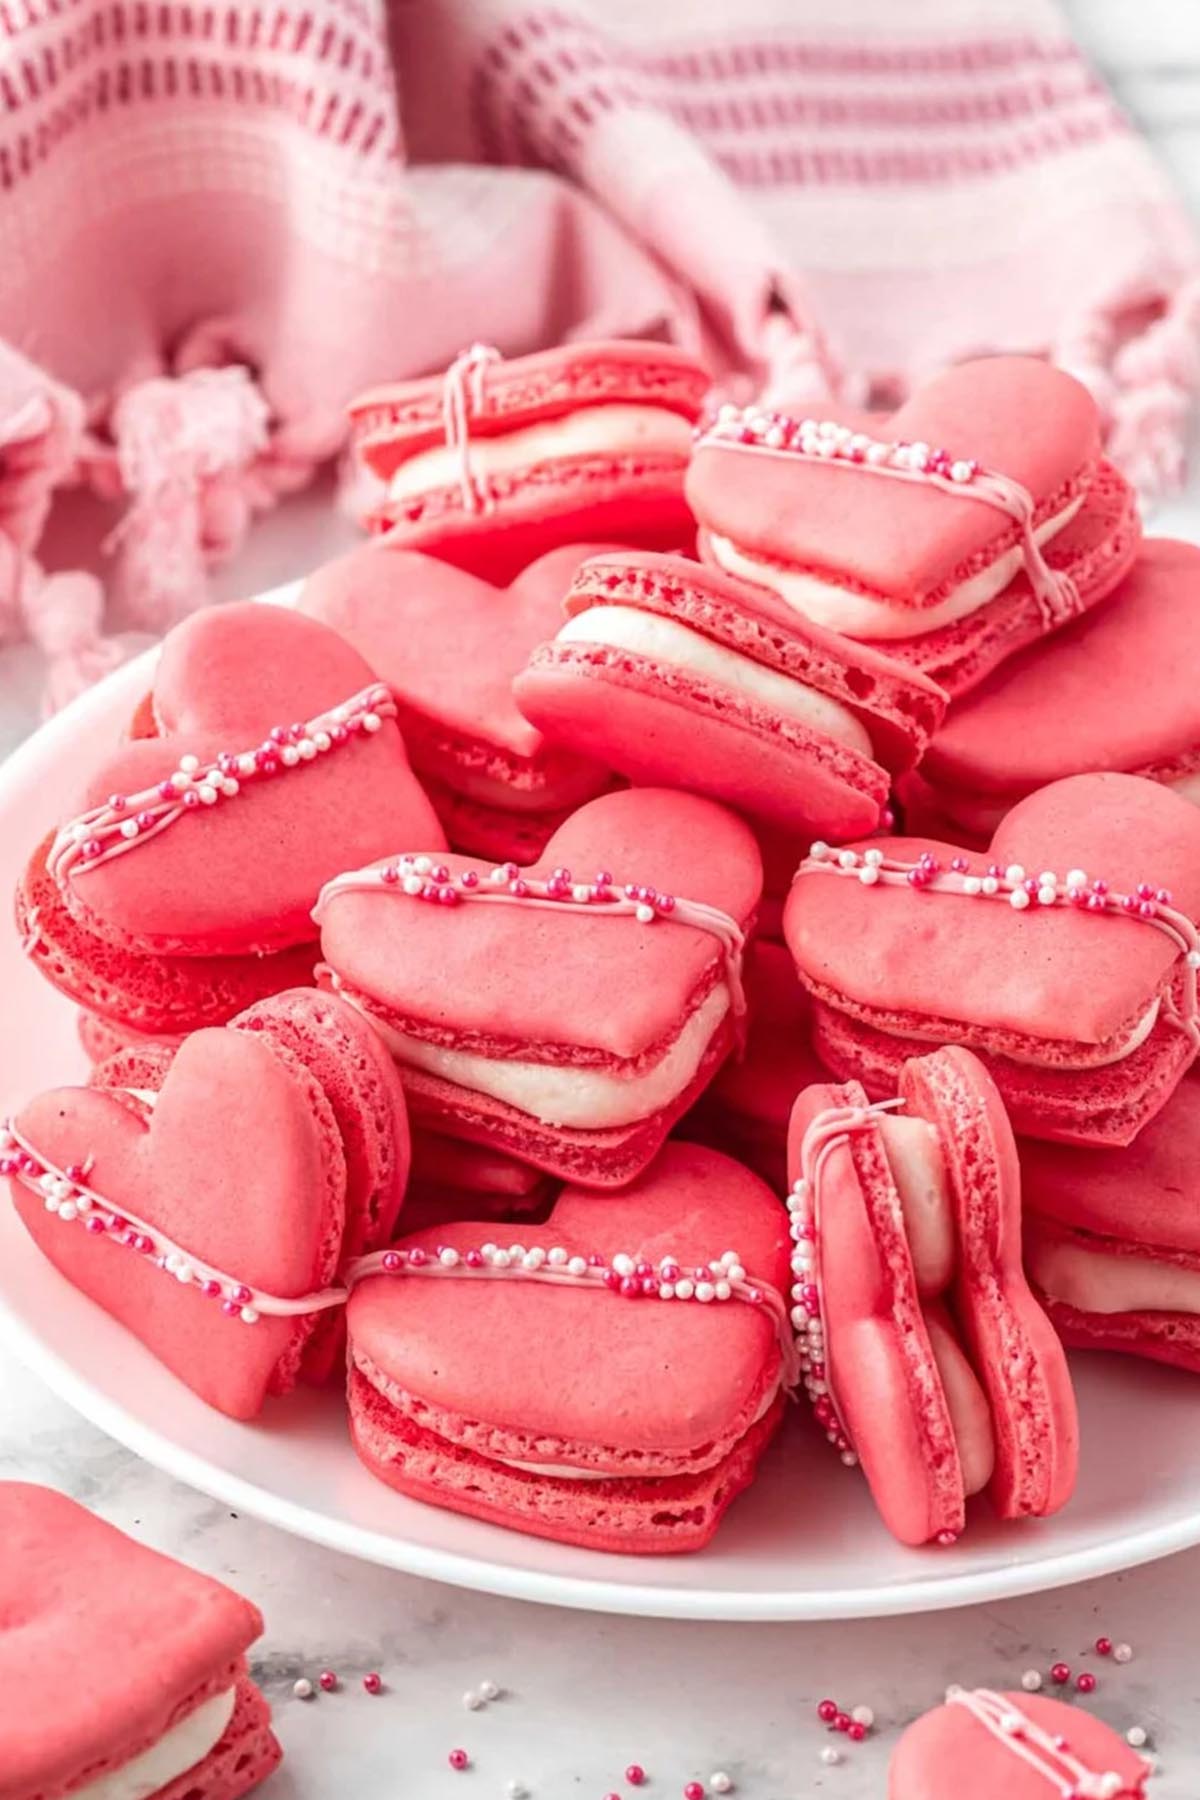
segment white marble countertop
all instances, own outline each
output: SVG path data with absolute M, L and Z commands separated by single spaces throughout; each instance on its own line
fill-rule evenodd
M 1062 1658 L 1079 1668 L 1081 1653 L 1101 1631 L 1135 1646 L 1127 1667 L 1102 1664 L 1094 1706 L 1122 1729 L 1141 1722 L 1161 1760 L 1157 1800 L 1194 1800 L 1200 1789 L 1200 1683 L 1196 1671 L 1200 1552 L 1067 1591 L 949 1614 L 859 1624 L 739 1627 L 653 1622 L 565 1613 L 453 1590 L 355 1563 L 232 1513 L 154 1471 L 82 1421 L 0 1350 L 0 1475 L 42 1480 L 66 1489 L 124 1528 L 239 1587 L 259 1602 L 268 1620 L 255 1671 L 273 1702 L 287 1761 L 264 1791 L 265 1800 L 484 1800 L 520 1780 L 537 1800 L 603 1800 L 635 1759 L 650 1771 L 652 1800 L 680 1795 L 684 1782 L 727 1769 L 745 1800 L 883 1799 L 887 1757 L 899 1726 L 934 1702 L 949 1680 L 1015 1685 L 1024 1669 Z M 1200 0 L 1068 0 L 1076 28 L 1159 147 L 1200 214 Z M 818 1762 L 828 1737 L 815 1720 L 814 1703 L 826 1694 L 875 1708 L 878 1730 L 831 1769 Z M 29 727 L 36 676 L 31 659 L 18 652 L 0 659 L 0 753 Z M 241 590 L 296 574 L 285 539 L 267 529 Z M 1154 527 L 1200 540 L 1200 481 L 1155 520 Z M 340 1672 L 344 1689 L 306 1704 L 291 1697 L 292 1681 L 326 1666 Z M 507 1693 L 481 1713 L 463 1709 L 463 1692 L 490 1678 Z M 373 1699 L 359 1685 L 368 1668 L 382 1671 L 387 1691 Z M 451 1772 L 446 1754 L 460 1744 L 473 1758 L 469 1774 Z

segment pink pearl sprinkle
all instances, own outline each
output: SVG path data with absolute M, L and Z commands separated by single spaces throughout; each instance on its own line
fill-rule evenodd
M 412 1266 L 418 1268 L 424 1266 L 427 1261 L 427 1256 L 425 1251 L 418 1246 L 409 1252 L 409 1261 Z
M 472 870 L 466 870 L 459 877 L 460 885 L 466 889 L 473 889 L 477 887 L 479 882 L 479 877 L 476 871 Z
M 127 800 L 125 796 L 118 794 L 113 794 L 108 797 L 107 805 L 109 809 L 116 812 L 120 812 L 124 810 L 127 804 Z
M 382 870 L 380 877 L 381 881 L 388 885 L 395 885 L 399 880 L 399 869 L 394 865 L 389 865 Z
M 1050 1672 L 1052 1681 L 1057 1685 L 1064 1685 L 1069 1681 L 1071 1672 L 1069 1665 L 1064 1662 L 1058 1662 L 1052 1665 Z
M 240 1313 L 241 1309 L 236 1303 L 231 1300 L 226 1300 L 222 1302 L 221 1309 L 224 1314 L 231 1317 L 237 1317 Z
M 484 1258 L 481 1251 L 475 1247 L 466 1251 L 464 1261 L 469 1268 L 478 1269 L 484 1267 Z
M 377 1695 L 381 1693 L 383 1688 L 382 1676 L 374 1670 L 364 1675 L 362 1683 L 363 1687 L 368 1694 Z
M 148 830 L 156 823 L 154 815 L 146 811 L 138 812 L 136 822 L 141 830 Z
M 831 1725 L 836 1718 L 839 1710 L 836 1703 L 831 1699 L 823 1699 L 816 1708 L 818 1718 L 824 1723 Z
M 864 1725 L 857 1721 L 852 1721 L 849 1726 L 847 1734 L 852 1741 L 859 1742 L 863 1742 L 867 1734 L 867 1729 Z
M 81 847 L 82 854 L 88 858 L 98 857 L 101 853 L 103 847 L 100 841 L 93 837 L 85 841 Z
M 102 1233 L 107 1229 L 103 1219 L 96 1215 L 90 1215 L 86 1221 L 86 1229 L 95 1235 Z
M 449 1766 L 453 1769 L 460 1772 L 466 1770 L 470 1765 L 470 1760 L 467 1752 L 461 1748 L 455 1748 L 450 1751 L 448 1758 Z
M 852 1722 L 849 1714 L 840 1711 L 836 1714 L 833 1724 L 833 1729 L 839 1733 L 848 1733 Z
M 457 906 L 460 902 L 460 895 L 453 887 L 445 886 L 439 892 L 439 901 L 441 905 L 452 907 Z
M 211 1299 L 219 1297 L 221 1292 L 220 1283 L 214 1279 L 210 1278 L 202 1282 L 200 1290 L 203 1296 Z
M 625 1772 L 625 1779 L 628 1785 L 636 1787 L 644 1786 L 647 1779 L 645 1769 L 639 1764 L 634 1763 L 628 1766 Z
M 251 1290 L 243 1284 L 239 1284 L 232 1292 L 231 1298 L 240 1305 L 244 1306 L 249 1304 L 252 1298 Z
M 193 809 L 197 807 L 201 804 L 199 794 L 194 790 L 188 790 L 183 796 L 183 803 L 185 807 Z
M 619 1279 L 619 1290 L 622 1296 L 629 1298 L 640 1296 L 641 1286 L 637 1279 L 631 1276 Z
M 399 1255 L 393 1251 L 387 1251 L 382 1257 L 382 1268 L 389 1273 L 394 1273 L 402 1266 Z
M 318 1679 L 318 1684 L 322 1690 L 328 1692 L 335 1691 L 339 1685 L 339 1681 L 335 1672 L 329 1669 L 325 1669 L 320 1672 Z
M 1094 1647 L 1097 1654 L 1103 1657 L 1107 1657 L 1111 1655 L 1113 1650 L 1113 1640 L 1107 1636 L 1101 1636 L 1096 1639 Z
M 683 1800 L 705 1800 L 705 1790 L 701 1782 L 693 1781 L 687 1783 L 683 1789 Z
M 1085 1671 L 1078 1676 L 1075 1685 L 1078 1692 L 1085 1694 L 1089 1694 L 1095 1691 L 1097 1684 L 1097 1677 L 1090 1672 Z

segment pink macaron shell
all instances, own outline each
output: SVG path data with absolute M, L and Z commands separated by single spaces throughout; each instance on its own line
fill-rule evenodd
M 1142 1045 L 1119 1061 L 1104 1067 L 1034 1067 L 985 1050 L 964 1027 L 945 1021 L 924 1041 L 877 1027 L 816 997 L 812 1009 L 813 1044 L 822 1063 L 840 1079 L 859 1079 L 873 1099 L 894 1095 L 904 1062 L 941 1036 L 944 1041 L 971 1041 L 997 1084 L 1015 1131 L 1024 1136 L 1075 1145 L 1106 1147 L 1131 1143 L 1169 1099 L 1196 1055 L 1187 1035 L 1160 1020 Z
M 710 1465 L 750 1428 L 779 1377 L 780 1353 L 769 1314 L 744 1302 L 667 1304 L 656 1297 L 637 1302 L 603 1290 L 505 1280 L 380 1278 L 359 1285 L 348 1307 L 352 1362 L 383 1391 L 398 1392 L 419 1404 L 419 1414 L 481 1453 L 568 1465 L 612 1474 L 667 1474 Z M 782 1290 L 787 1280 L 786 1219 L 768 1187 L 731 1159 L 699 1146 L 671 1143 L 634 1186 L 602 1201 L 586 1191 L 566 1188 L 545 1225 L 520 1228 L 524 1248 L 562 1246 L 574 1255 L 623 1253 L 655 1265 L 669 1255 L 687 1269 L 736 1249 L 749 1275 Z M 494 1234 L 494 1228 L 458 1224 L 444 1227 L 440 1242 L 462 1251 Z M 492 1348 L 482 1363 L 475 1348 L 482 1339 Z M 434 1248 L 428 1234 L 404 1244 Z
M 285 1299 L 323 1289 L 336 1271 L 344 1230 L 345 1159 L 335 1117 L 317 1081 L 281 1045 L 270 1046 L 253 1035 L 217 1029 L 190 1035 L 162 1076 L 153 1110 L 105 1089 L 60 1089 L 41 1094 L 16 1114 L 15 1127 L 36 1152 L 60 1170 L 92 1158 L 87 1184 L 119 1213 L 124 1208 L 233 1280 Z M 204 1297 L 195 1281 L 183 1286 L 145 1256 L 47 1212 L 38 1196 L 14 1179 L 10 1184 L 15 1206 L 35 1242 L 67 1279 L 141 1339 L 154 1354 L 211 1405 L 235 1418 L 253 1418 L 269 1395 L 289 1389 L 314 1326 L 314 1316 L 262 1317 L 252 1326 L 222 1313 L 220 1300 Z M 148 1071 L 150 1052 L 140 1052 L 140 1070 Z
M 1015 658 L 951 711 L 927 753 L 922 772 L 933 786 L 1011 801 L 1053 780 L 1098 769 L 1165 774 L 1200 765 L 1200 692 L 1193 677 L 1191 651 L 1200 641 L 1200 548 L 1170 539 L 1147 539 L 1130 574 L 1106 601 L 1042 644 Z
M 322 883 L 339 870 L 384 854 L 399 834 L 439 845 L 437 821 L 410 768 L 396 723 L 387 719 L 380 729 L 270 778 L 247 779 L 235 797 L 200 807 L 126 853 L 73 871 L 61 881 L 62 896 L 78 923 L 123 949 L 201 955 L 278 950 L 312 937 L 309 912 Z M 177 768 L 182 754 L 196 754 L 206 768 L 222 753 L 255 751 L 271 727 L 310 719 L 369 687 L 376 678 L 359 654 L 327 627 L 285 609 L 246 603 L 197 613 L 168 635 L 154 683 L 160 736 L 128 742 L 103 759 L 82 787 L 72 814 L 103 803 L 110 794 L 132 794 L 155 786 Z
M 889 1768 L 887 1800 L 988 1800 L 1003 1794 L 1009 1800 L 1051 1800 L 1068 1791 L 1020 1757 L 1012 1746 L 986 1728 L 961 1705 L 948 1703 L 928 1712 L 907 1729 L 894 1751 Z M 1043 1695 L 1004 1692 L 999 1698 L 1052 1739 L 1062 1736 L 1077 1759 L 1098 1776 L 1111 1770 L 1123 1780 L 1113 1800 L 1140 1800 L 1146 1791 L 1148 1764 L 1108 1725 L 1081 1708 Z
M 3 1756 L 0 1760 L 0 1800 L 53 1800 L 113 1772 L 148 1749 L 204 1701 L 237 1682 L 244 1652 L 262 1631 L 261 1615 L 250 1603 L 208 1577 L 135 1542 L 70 1499 L 49 1489 L 9 1480 L 0 1486 L 0 1690 L 3 1694 Z M 279 1757 L 263 1708 L 252 1753 L 264 1775 Z M 231 1784 L 212 1787 L 215 1800 L 230 1800 L 246 1788 Z M 87 1674 L 69 1680 L 70 1669 Z
M 932 604 L 952 581 L 984 567 L 1018 534 L 1015 522 L 994 508 L 921 482 L 891 479 L 858 466 L 701 443 L 693 459 L 687 481 L 687 497 L 703 527 L 768 560 L 837 578 L 839 584 L 910 609 Z M 995 357 L 961 364 L 938 375 L 874 430 L 889 441 L 922 441 L 1021 482 L 1034 497 L 1037 516 L 1048 515 L 1081 488 L 1100 453 L 1096 403 L 1074 378 L 1036 358 Z
M 73 918 L 46 867 L 49 838 L 38 847 L 25 868 L 15 899 L 16 921 L 24 949 L 36 968 L 62 993 L 119 1032 L 175 1036 L 192 1029 L 224 1023 L 238 1011 L 273 992 L 312 981 L 318 946 L 310 940 L 263 956 L 232 954 L 197 955 L 141 953 L 102 939 Z
M 183 1034 L 144 1034 L 108 1021 L 100 1015 L 81 1010 L 77 1019 L 77 1028 L 80 1041 L 91 1062 L 99 1064 L 121 1050 L 149 1045 L 162 1045 L 175 1050 L 182 1041 Z
M 983 1064 L 967 1050 L 953 1046 L 906 1063 L 898 1086 L 909 1116 L 923 1117 L 936 1127 L 949 1177 L 959 1249 L 954 1314 L 990 1404 L 995 1462 L 989 1493 L 998 1516 L 1004 1519 L 1048 1516 L 1061 1509 L 1073 1493 L 1078 1470 L 1079 1426 L 1073 1387 L 1059 1340 L 1029 1287 L 1022 1264 L 1022 1192 L 1016 1145 L 1000 1094 Z
M 831 1391 L 883 1520 L 899 1541 L 918 1547 L 944 1535 L 957 1538 L 965 1524 L 965 1499 L 959 1451 L 889 1167 L 877 1129 L 849 1134 L 831 1149 L 822 1167 L 818 1232 L 826 1355 Z M 843 1086 L 813 1085 L 797 1097 L 789 1128 L 789 1174 L 793 1182 L 800 1177 L 802 1143 L 812 1123 L 826 1110 L 865 1105 L 864 1091 L 853 1081 Z
M 662 916 L 647 926 L 632 916 L 516 904 L 463 903 L 453 908 L 425 904 L 392 888 L 334 893 L 324 907 L 321 948 L 337 977 L 370 1001 L 374 1012 L 448 1047 L 548 1061 L 603 1065 L 652 1055 L 675 1035 L 694 1004 L 722 976 L 720 943 L 709 931 Z M 751 921 L 761 889 L 761 867 L 753 835 L 742 822 L 707 799 L 663 790 L 637 789 L 603 796 L 578 809 L 528 874 L 544 879 L 559 865 L 584 882 L 605 871 L 619 889 L 630 881 L 719 908 L 741 924 Z M 442 858 L 453 880 L 472 864 L 459 856 Z
M 299 610 L 328 624 L 354 645 L 394 694 L 409 754 L 419 774 L 428 771 L 464 796 L 529 812 L 574 805 L 602 790 L 610 778 L 603 766 L 549 745 L 513 704 L 512 682 L 531 650 L 561 622 L 563 597 L 580 562 L 604 546 L 584 543 L 553 549 L 502 589 L 433 558 L 371 542 L 316 571 L 305 584 Z
M 1089 913 L 1073 907 L 1014 909 L 999 901 L 916 890 L 904 884 L 866 887 L 855 879 L 816 872 L 798 876 L 785 909 L 785 933 L 802 978 L 822 999 L 885 1029 L 960 1032 L 979 1047 L 1000 1050 L 1044 1043 L 1046 1062 L 1087 1062 L 1087 1050 L 1129 1030 L 1167 983 L 1178 960 L 1178 949 L 1162 932 L 1138 919 Z M 1003 819 L 987 855 L 1003 868 L 1018 863 L 1033 873 L 1080 868 L 1125 893 L 1145 879 L 1172 892 L 1176 908 L 1200 917 L 1200 811 L 1153 782 L 1119 774 L 1092 774 L 1060 781 L 1025 799 Z M 927 850 L 946 867 L 958 846 L 893 837 L 878 844 L 888 856 L 911 862 Z
M 412 1146 L 412 1177 L 434 1187 L 439 1186 L 521 1200 L 544 1187 L 544 1180 L 535 1168 L 489 1148 L 457 1140 L 427 1129 L 414 1131 Z

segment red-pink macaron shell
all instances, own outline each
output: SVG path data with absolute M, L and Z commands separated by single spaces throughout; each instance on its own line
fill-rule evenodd
M 1200 766 L 1200 691 L 1194 678 L 1192 650 L 1200 640 L 1200 548 L 1170 539 L 1148 539 L 1129 575 L 1105 601 L 1046 641 L 1016 657 L 952 709 L 925 756 L 922 773 L 933 788 L 1011 802 L 1051 781 L 1101 768 L 1167 776 Z
M 135 1542 L 60 1493 L 10 1480 L 0 1484 L 0 1690 L 3 1694 L 3 1756 L 0 1760 L 0 1800 L 54 1800 L 86 1782 L 98 1780 L 144 1752 L 205 1700 L 235 1683 L 245 1650 L 260 1634 L 263 1622 L 255 1607 L 219 1583 Z M 245 1790 L 231 1785 L 212 1790 L 222 1800 Z M 253 1752 L 262 1764 L 266 1745 L 259 1739 Z M 262 1774 L 279 1758 L 272 1739 L 273 1754 Z
M 1178 948 L 1161 932 L 1139 920 L 1063 907 L 1016 910 L 1001 902 L 858 881 L 817 872 L 798 876 L 785 911 L 785 932 L 802 978 L 825 1001 L 898 1033 L 909 1020 L 916 1031 L 966 1032 L 982 1048 L 1003 1048 L 1007 1039 L 1032 1040 L 1056 1044 L 1100 1046 L 1139 1019 L 1167 981 L 1178 959 Z M 1033 873 L 1053 869 L 1060 881 L 1075 867 L 1125 893 L 1145 879 L 1172 892 L 1176 908 L 1200 917 L 1200 811 L 1155 783 L 1115 773 L 1071 777 L 1031 795 L 1004 818 L 987 855 L 1003 868 L 1017 862 Z M 958 846 L 894 837 L 877 843 L 887 856 L 912 861 L 927 850 L 947 866 Z
M 90 931 L 124 949 L 202 955 L 273 951 L 312 937 L 309 911 L 323 882 L 339 870 L 386 853 L 399 834 L 438 847 L 442 839 L 434 814 L 411 771 L 396 724 L 386 719 L 380 729 L 268 779 L 247 780 L 236 797 L 196 809 L 130 851 L 64 876 L 60 891 L 73 916 Z M 176 628 L 165 641 L 153 688 L 160 735 L 126 743 L 101 760 L 83 785 L 71 813 L 155 786 L 174 772 L 184 753 L 196 754 L 207 767 L 221 753 L 255 751 L 271 728 L 313 718 L 368 688 L 377 678 L 355 650 L 324 625 L 283 608 L 246 603 L 200 612 Z
M 1018 535 L 1014 521 L 991 506 L 939 490 L 930 484 L 888 478 L 854 465 L 731 448 L 718 443 L 698 447 L 688 474 L 687 495 L 701 525 L 745 550 L 792 567 L 833 575 L 846 586 L 907 608 L 936 600 L 953 577 L 977 571 Z M 1081 486 L 1100 454 L 1096 405 L 1085 389 L 1064 372 L 1034 358 L 998 357 L 963 363 L 937 376 L 875 430 L 890 441 L 923 441 L 1018 481 L 1033 495 L 1038 515 L 1066 502 L 1075 485 Z
M 990 1800 L 1002 1794 L 1011 1800 L 1058 1800 L 1055 1783 L 1020 1757 L 1008 1743 L 988 1730 L 961 1704 L 947 1703 L 925 1714 L 907 1729 L 896 1747 L 889 1767 L 887 1800 Z M 1082 1709 L 1039 1694 L 1004 1693 L 998 1697 L 1051 1738 L 1062 1737 L 1075 1755 L 1098 1775 L 1111 1770 L 1123 1779 L 1113 1800 L 1140 1800 L 1146 1791 L 1147 1765 L 1110 1726 Z
M 50 1090 L 17 1113 L 15 1127 L 36 1152 L 59 1169 L 92 1160 L 87 1184 L 118 1212 L 124 1208 L 233 1280 L 285 1299 L 324 1288 L 336 1271 L 344 1230 L 345 1161 L 335 1117 L 317 1081 L 280 1046 L 269 1046 L 250 1034 L 217 1029 L 194 1033 L 174 1055 L 151 1110 L 100 1088 Z M 71 1282 L 139 1337 L 155 1355 L 210 1404 L 236 1418 L 253 1418 L 269 1394 L 290 1388 L 314 1325 L 314 1317 L 262 1318 L 253 1326 L 223 1315 L 219 1301 L 202 1296 L 197 1284 L 181 1285 L 142 1255 L 47 1213 L 39 1197 L 14 1179 L 11 1185 L 16 1210 L 39 1247 Z

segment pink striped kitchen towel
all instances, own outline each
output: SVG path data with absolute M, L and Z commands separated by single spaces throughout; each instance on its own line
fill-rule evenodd
M 111 539 L 110 616 L 156 631 L 203 598 L 205 569 L 235 549 L 252 518 L 339 449 L 346 399 L 363 384 L 431 369 L 480 336 L 514 353 L 566 336 L 659 332 L 704 351 L 718 379 L 768 385 L 777 398 L 889 403 L 940 363 L 994 349 L 1046 352 L 1082 377 L 1102 403 L 1113 453 L 1149 492 L 1179 481 L 1189 404 L 1200 384 L 1200 258 L 1195 235 L 1152 158 L 1074 44 L 1053 0 L 577 0 L 553 7 L 514 0 L 122 0 L 4 0 L 0 9 L 0 381 L 0 634 L 29 628 L 51 654 L 59 699 L 111 659 L 95 582 L 43 577 L 33 558 L 51 490 L 83 479 L 123 509 Z

